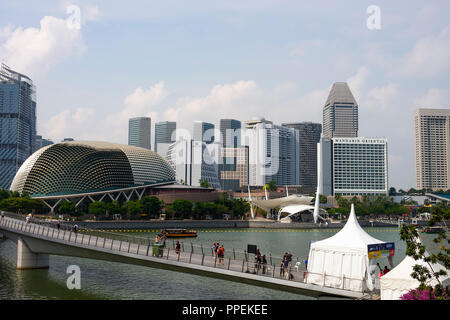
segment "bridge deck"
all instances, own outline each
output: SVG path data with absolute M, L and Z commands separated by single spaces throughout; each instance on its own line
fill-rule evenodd
M 364 293 L 303 283 L 305 270 L 291 267 L 284 273 L 279 264 L 266 265 L 264 269 L 260 266 L 255 265 L 254 261 L 248 261 L 244 257 L 240 258 L 229 252 L 221 263 L 210 252 L 202 253 L 199 249 L 192 246 L 185 248 L 177 255 L 173 247 L 165 247 L 161 256 L 153 256 L 153 245 L 151 240 L 144 241 L 140 238 L 134 238 L 136 242 L 129 241 L 129 235 L 120 240 L 110 238 L 92 233 L 76 233 L 72 231 L 58 229 L 54 226 L 43 225 L 36 221 L 29 223 L 21 220 L 3 216 L 0 220 L 0 231 L 6 235 L 29 239 L 28 242 L 39 241 L 44 241 L 47 245 L 36 246 L 33 252 L 62 255 L 85 257 L 141 265 L 190 273 L 273 288 L 280 290 L 291 291 L 314 296 L 325 295 L 339 296 L 349 298 L 361 298 Z

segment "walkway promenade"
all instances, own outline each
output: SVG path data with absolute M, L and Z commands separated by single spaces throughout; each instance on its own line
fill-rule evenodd
M 118 262 L 189 273 L 228 280 L 315 296 L 330 295 L 351 298 L 361 298 L 365 293 L 334 288 L 330 288 L 303 283 L 305 269 L 300 261 L 293 261 L 289 269 L 284 272 L 280 269 L 281 257 L 267 257 L 267 266 L 257 266 L 254 261 L 254 255 L 249 255 L 245 252 L 227 251 L 221 264 L 214 256 L 210 248 L 199 247 L 192 244 L 186 247 L 183 243 L 179 256 L 175 252 L 172 241 L 166 243 L 161 255 L 154 255 L 153 243 L 150 238 L 116 234 L 108 232 L 76 232 L 56 228 L 56 224 L 33 219 L 29 224 L 17 218 L 5 217 L 0 220 L 0 233 L 10 239 L 25 244 L 17 248 L 27 248 L 30 255 L 62 255 Z M 18 265 L 22 254 L 18 252 Z

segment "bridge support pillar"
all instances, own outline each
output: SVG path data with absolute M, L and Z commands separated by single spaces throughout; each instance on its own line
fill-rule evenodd
M 19 238 L 17 246 L 18 247 L 17 252 L 17 269 L 38 269 L 49 268 L 49 254 L 43 254 L 35 253 L 31 251 L 23 240 Z

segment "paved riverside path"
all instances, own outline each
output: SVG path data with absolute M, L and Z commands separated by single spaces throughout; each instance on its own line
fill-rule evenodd
M 262 275 L 262 268 L 255 268 L 252 254 L 248 259 L 235 257 L 229 251 L 222 264 L 212 255 L 210 248 L 205 248 L 202 254 L 200 247 L 186 246 L 178 258 L 172 245 L 172 240 L 166 243 L 162 256 L 153 256 L 153 244 L 150 239 L 105 233 L 76 233 L 69 230 L 57 229 L 55 225 L 36 220 L 29 223 L 19 219 L 4 216 L 0 221 L 0 233 L 12 240 L 23 241 L 32 254 L 55 255 L 71 256 L 125 263 L 182 272 L 228 280 L 286 291 L 295 292 L 312 296 L 328 295 L 352 298 L 361 298 L 364 293 L 303 283 L 304 269 L 292 267 L 285 275 L 291 274 L 293 278 L 281 276 L 279 259 L 271 261 L 274 263 L 266 266 L 266 273 Z

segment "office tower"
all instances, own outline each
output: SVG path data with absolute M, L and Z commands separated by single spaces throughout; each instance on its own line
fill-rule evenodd
M 262 118 L 246 121 L 246 128 L 242 133 L 242 144 L 249 147 L 249 186 L 263 186 L 273 180 L 276 184 L 281 186 L 288 185 L 298 185 L 299 177 L 299 160 L 298 156 L 299 152 L 299 136 L 298 131 L 283 126 L 275 125 L 273 123 Z
M 220 130 L 221 136 L 222 146 L 226 148 L 236 148 L 240 146 L 240 140 L 241 122 L 237 120 L 231 119 L 220 119 Z
M 11 183 L 17 171 L 25 160 L 31 155 L 34 149 L 36 134 L 36 106 L 35 87 L 29 77 L 12 70 L 6 65 L 2 64 L 0 71 L 0 188 L 9 189 Z
M 145 148 L 147 149 L 151 149 L 151 118 L 147 117 L 138 117 L 134 118 L 130 118 L 129 120 L 128 143 L 128 145 Z
M 344 196 L 363 195 L 375 195 L 388 194 L 388 165 L 387 140 L 383 138 L 370 138 L 359 137 L 355 138 L 323 138 L 321 142 L 322 148 L 322 164 L 323 194 L 327 196 L 339 194 Z
M 50 140 L 42 138 L 42 136 L 38 135 L 37 135 L 35 140 L 34 151 L 36 151 L 43 147 L 53 144 L 54 144 L 54 142 Z
M 320 140 L 322 128 L 322 125 L 318 123 L 306 122 L 302 122 L 300 123 L 284 123 L 283 126 L 297 130 L 299 133 L 299 184 L 304 187 L 313 188 L 317 188 L 317 144 Z
M 419 189 L 446 190 L 450 189 L 450 109 L 418 109 L 414 111 L 415 133 L 415 169 L 416 187 Z
M 223 190 L 229 190 L 236 191 L 244 187 L 248 186 L 249 180 L 249 164 L 248 155 L 249 147 L 240 147 L 238 148 L 222 148 L 222 162 L 219 166 L 219 176 L 221 185 Z
M 175 133 L 176 131 L 176 122 L 163 121 L 165 122 L 159 122 L 155 124 L 155 146 L 154 144 L 155 151 L 161 155 L 165 155 L 167 151 L 169 145 L 176 141 Z
M 194 123 L 193 138 L 194 141 L 202 141 L 206 143 L 207 144 L 211 143 L 215 141 L 214 130 L 215 127 L 214 124 L 209 123 L 201 121 L 195 121 Z
M 346 82 L 337 82 L 333 84 L 323 110 L 323 129 L 324 137 L 328 138 L 339 137 L 358 137 L 358 106 Z
M 193 186 L 200 186 L 200 181 L 207 181 L 211 187 L 218 189 L 222 188 L 218 177 L 218 165 L 220 162 L 220 145 L 216 143 L 208 144 L 208 146 L 205 142 L 185 139 L 179 139 L 168 147 L 166 158 L 169 163 L 176 173 L 176 179 L 178 183 Z

